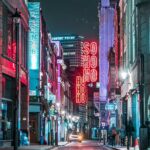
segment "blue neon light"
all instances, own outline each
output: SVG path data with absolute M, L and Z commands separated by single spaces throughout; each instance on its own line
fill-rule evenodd
M 28 8 L 30 15 L 29 22 L 29 26 L 30 30 L 29 31 L 29 39 L 28 44 L 29 48 L 28 63 L 29 72 L 30 82 L 29 89 L 30 87 L 30 96 L 35 96 L 39 95 L 39 89 L 38 91 L 39 86 L 39 82 L 40 64 L 40 2 L 28 2 Z
M 107 8 L 102 8 L 104 7 L 100 8 L 100 17 L 99 15 L 100 21 L 100 43 L 100 49 L 99 56 L 100 60 L 99 64 L 100 63 L 99 67 L 100 67 L 100 86 L 100 101 L 107 101 L 107 95 L 108 77 L 109 64 L 108 61 L 108 54 L 110 47 L 113 47 L 114 43 L 114 12 L 114 8 L 109 7 Z
M 30 29 L 29 34 L 29 69 L 35 70 L 39 69 L 40 59 L 39 60 L 40 56 L 39 58 L 40 52 L 40 46 L 39 44 L 40 40 L 39 42 L 40 34 L 40 3 L 38 2 L 28 2 L 28 7 L 30 14 L 29 25 Z
M 55 40 L 53 41 L 58 40 L 58 41 L 65 40 L 73 40 L 77 37 L 73 36 L 60 36 L 58 37 L 52 37 L 52 40 Z

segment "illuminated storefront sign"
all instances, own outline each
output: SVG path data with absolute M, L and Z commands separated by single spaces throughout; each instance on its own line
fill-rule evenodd
M 97 48 L 97 43 L 95 42 L 84 42 L 82 45 L 82 62 L 83 72 L 83 76 L 76 76 L 76 103 L 80 104 L 88 102 L 87 101 L 87 94 L 88 96 L 86 84 L 88 82 L 96 82 L 97 80 L 97 74 L 98 76 L 97 69 L 98 64 L 97 53 L 98 49 Z
M 76 76 L 76 103 L 81 104 L 82 104 L 86 103 L 87 99 L 87 89 L 85 85 L 85 82 L 83 81 L 83 77 L 79 76 Z
M 39 58 L 40 53 L 39 50 L 40 52 L 39 42 L 40 42 L 39 38 L 40 32 L 40 3 L 38 2 L 30 2 L 28 3 L 28 7 L 30 14 L 29 25 L 30 29 L 29 36 L 29 43 L 28 41 L 29 45 L 29 69 L 35 70 L 39 69 L 39 64 L 40 56 Z
M 56 40 L 60 41 L 63 40 L 73 40 L 77 37 L 73 36 L 61 36 L 59 37 L 54 37 L 51 39 L 55 41 Z
M 30 86 L 29 84 L 30 92 L 30 96 L 34 96 L 39 95 L 39 91 L 37 87 L 39 87 L 39 78 L 40 56 L 40 2 L 28 2 L 28 9 L 30 14 L 29 23 L 29 29 L 30 27 L 29 34 L 28 43 L 29 49 L 28 62 L 30 81 Z
M 98 62 L 97 55 L 97 43 L 95 42 L 84 42 L 82 46 L 82 51 L 83 53 L 82 58 L 83 74 L 83 78 L 84 82 L 96 82 L 97 80 L 98 73 L 97 72 L 97 66 Z

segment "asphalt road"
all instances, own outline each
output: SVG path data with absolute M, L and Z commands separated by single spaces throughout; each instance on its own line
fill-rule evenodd
M 53 149 L 56 150 L 111 150 L 107 148 L 104 148 L 102 145 L 95 141 L 83 141 L 82 143 L 76 142 L 72 142 L 68 144 L 65 146 L 60 147 Z

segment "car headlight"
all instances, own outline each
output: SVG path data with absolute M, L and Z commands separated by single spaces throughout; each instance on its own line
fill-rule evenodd
M 80 140 L 82 140 L 82 136 L 80 134 L 79 139 Z
M 69 135 L 69 139 L 70 139 L 72 135 Z

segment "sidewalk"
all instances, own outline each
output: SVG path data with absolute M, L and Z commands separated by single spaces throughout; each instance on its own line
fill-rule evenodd
M 20 150 L 52 150 L 54 148 L 58 146 L 45 145 L 30 145 L 28 146 L 21 146 L 17 149 Z M 13 150 L 13 147 L 0 147 L 0 150 Z M 59 142 L 58 145 L 59 146 L 64 146 L 69 142 Z
M 105 145 L 106 147 L 117 150 L 127 150 L 127 147 L 125 146 L 117 146 Z M 134 147 L 130 147 L 130 150 L 134 150 Z

